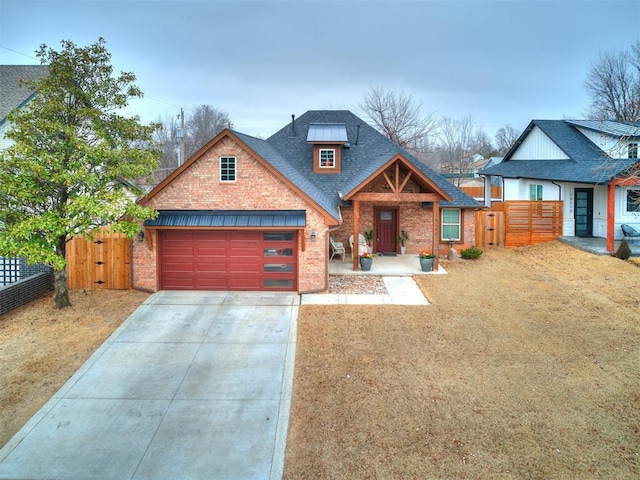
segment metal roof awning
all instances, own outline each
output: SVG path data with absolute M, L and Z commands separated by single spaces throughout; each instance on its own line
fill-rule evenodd
M 145 220 L 144 227 L 162 227 L 227 228 L 304 228 L 306 224 L 306 214 L 304 210 L 160 210 L 157 218 L 153 220 Z
M 308 126 L 307 142 L 313 143 L 317 142 L 324 143 L 346 143 L 348 140 L 345 124 L 315 124 L 313 123 Z

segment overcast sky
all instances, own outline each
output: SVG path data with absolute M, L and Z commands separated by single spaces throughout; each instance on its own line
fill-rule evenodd
M 583 85 L 590 67 L 600 53 L 615 49 L 628 49 L 640 36 L 640 0 L 605 0 L 400 1 L 226 0 L 191 1 L 109 0 L 58 1 L 0 0 L 0 64 L 38 64 L 34 52 L 42 42 L 58 50 L 63 38 L 85 47 L 104 36 L 116 71 L 133 71 L 146 97 L 133 103 L 129 111 L 148 122 L 208 103 L 229 113 L 235 129 L 251 135 L 267 137 L 309 109 L 349 109 L 355 111 L 364 93 L 373 85 L 407 93 L 422 104 L 423 112 L 456 119 L 470 116 L 492 139 L 496 130 L 508 123 L 521 132 L 532 119 L 582 118 L 590 102 Z

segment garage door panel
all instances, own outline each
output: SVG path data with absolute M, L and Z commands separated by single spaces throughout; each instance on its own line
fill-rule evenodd
M 297 236 L 295 232 L 227 231 L 189 231 L 167 230 L 160 233 L 160 280 L 162 289 L 240 290 L 295 290 L 297 283 L 297 273 L 296 258 Z

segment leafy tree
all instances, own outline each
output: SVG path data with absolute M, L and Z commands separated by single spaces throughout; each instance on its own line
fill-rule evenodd
M 365 94 L 359 106 L 360 108 L 379 131 L 401 147 L 406 149 L 421 150 L 424 146 L 429 144 L 428 138 L 436 128 L 437 123 L 431 114 L 424 116 L 421 111 L 421 104 L 417 102 L 409 95 L 386 90 L 382 87 L 371 87 L 369 91 Z
M 599 120 L 617 120 L 635 122 L 640 120 L 640 39 L 627 50 L 612 50 L 605 53 L 601 53 L 596 61 L 592 63 L 585 85 L 592 98 L 589 114 L 591 118 Z
M 126 118 L 117 113 L 132 98 L 143 97 L 140 89 L 134 85 L 135 77 L 132 73 L 122 73 L 115 78 L 104 39 L 100 38 L 95 44 L 82 48 L 67 40 L 61 42 L 62 50 L 56 51 L 43 44 L 36 53 L 41 63 L 49 65 L 49 75 L 40 80 L 26 84 L 37 93 L 25 108 L 11 112 L 8 118 L 11 126 L 7 136 L 14 143 L 0 154 L 0 254 L 10 256 L 26 256 L 31 263 L 43 262 L 54 268 L 54 300 L 57 308 L 69 306 L 70 302 L 66 282 L 66 243 L 76 236 L 90 236 L 91 231 L 102 225 L 112 225 L 112 229 L 133 236 L 140 229 L 136 219 L 152 218 L 155 212 L 136 204 L 132 196 L 143 194 L 125 180 L 149 175 L 155 170 L 159 153 L 138 146 L 150 140 L 156 125 L 142 126 L 138 117 Z

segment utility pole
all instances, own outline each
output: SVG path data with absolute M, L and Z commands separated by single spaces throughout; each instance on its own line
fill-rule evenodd
M 184 159 L 184 111 L 181 107 L 181 111 L 179 116 L 180 120 L 180 127 L 177 134 L 179 141 L 179 146 L 178 167 L 183 163 Z

